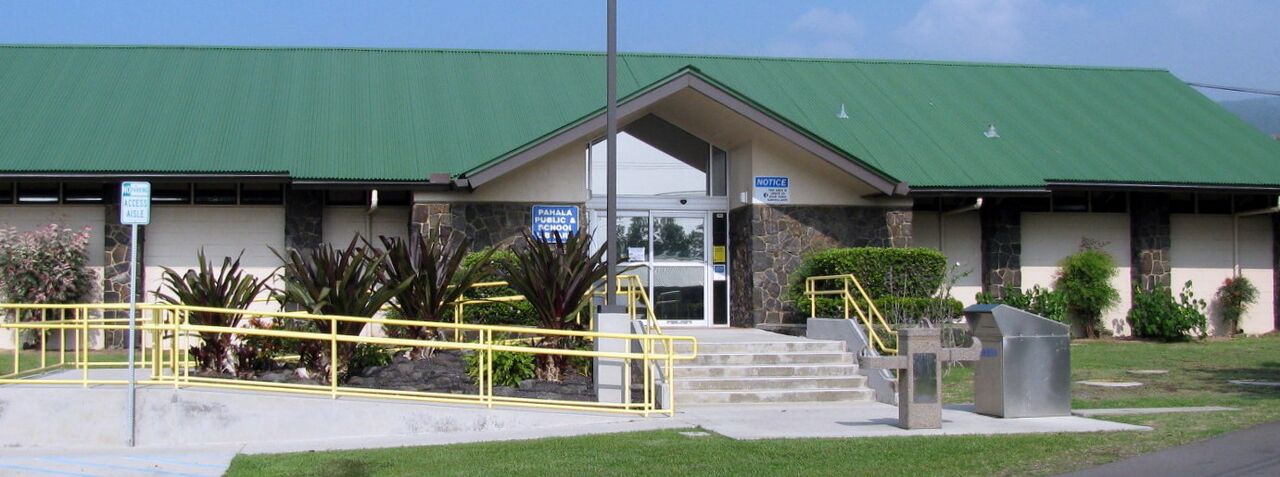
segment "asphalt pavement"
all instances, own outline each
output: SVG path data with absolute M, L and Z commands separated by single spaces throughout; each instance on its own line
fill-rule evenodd
M 1151 476 L 1170 477 L 1193 476 L 1280 476 L 1280 422 L 1272 422 L 1247 429 L 1227 433 L 1214 438 L 1130 458 L 1066 475 L 1074 477 L 1128 476 Z

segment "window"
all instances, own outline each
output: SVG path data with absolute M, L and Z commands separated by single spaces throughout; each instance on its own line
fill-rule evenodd
M 17 190 L 18 203 L 29 204 L 57 204 L 60 200 L 60 184 L 55 182 L 30 182 L 26 183 L 18 183 Z
M 1060 192 L 1054 192 L 1052 196 L 1052 210 L 1055 212 L 1088 212 L 1089 208 L 1089 196 L 1087 192 L 1065 191 Z
M 70 204 L 98 204 L 105 203 L 106 199 L 110 194 L 103 183 L 80 183 L 72 182 L 63 185 L 63 202 Z
M 1106 191 L 1090 192 L 1091 211 L 1097 213 L 1120 213 L 1127 212 L 1127 196 L 1125 192 Z
M 647 115 L 627 125 L 618 133 L 618 194 L 636 196 L 724 196 L 727 192 L 727 153 L 713 146 L 707 142 L 654 115 Z M 589 185 L 593 195 L 604 195 L 606 190 L 607 142 L 602 140 L 592 144 L 588 149 Z
M 0 204 L 9 204 L 13 203 L 15 195 L 14 183 L 10 182 L 0 182 Z
M 189 183 L 181 182 L 156 182 L 152 184 L 152 204 L 187 204 L 191 202 L 191 187 Z
M 284 193 L 282 184 L 270 183 L 246 183 L 241 185 L 240 196 L 240 203 L 247 205 L 265 205 L 282 204 Z
M 237 203 L 237 187 L 235 183 L 199 183 L 194 186 L 194 203 L 205 205 L 233 205 Z
M 364 190 L 354 189 L 340 189 L 325 191 L 325 204 L 333 206 L 362 206 L 368 204 L 368 195 Z
M 1202 194 L 1196 194 L 1197 202 L 1197 213 L 1202 214 L 1230 214 L 1232 211 L 1231 197 L 1227 194 L 1211 194 L 1206 193 Z

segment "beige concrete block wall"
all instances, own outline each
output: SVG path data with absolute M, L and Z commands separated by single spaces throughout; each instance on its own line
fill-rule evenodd
M 87 226 L 91 228 L 88 249 L 88 264 L 97 276 L 95 282 L 96 288 L 91 300 L 95 302 L 101 301 L 101 280 L 105 258 L 103 250 L 104 246 L 104 207 L 99 205 L 14 205 L 0 207 L 0 226 L 14 226 L 20 231 L 30 230 L 51 223 L 55 223 L 77 229 Z M 10 330 L 0 330 L 0 349 L 12 349 L 14 337 Z M 95 336 L 90 339 L 94 348 L 101 348 L 101 339 Z
M 1112 286 L 1120 293 L 1120 302 L 1104 314 L 1102 321 L 1107 328 L 1118 335 L 1127 335 L 1131 332 L 1125 318 L 1132 302 L 1129 218 L 1128 214 L 1088 213 L 1023 213 L 1022 218 L 1022 284 L 1024 290 L 1036 285 L 1052 289 L 1058 269 L 1058 262 L 1063 258 L 1078 251 L 1081 239 L 1086 237 L 1107 242 L 1104 250 L 1111 254 L 1117 265 L 1118 273 L 1112 280 Z
M 152 212 L 152 222 L 146 228 L 144 247 L 145 256 L 143 262 L 146 268 L 146 297 L 149 302 L 157 300 L 155 293 L 161 288 L 163 267 L 168 267 L 180 272 L 197 267 L 197 252 L 203 247 L 207 259 L 219 267 L 224 257 L 235 257 L 244 251 L 240 264 L 247 272 L 260 277 L 273 273 L 281 263 L 270 248 L 284 251 L 284 206 L 154 206 Z
M 394 207 L 380 207 L 370 215 L 366 207 L 325 207 L 323 214 L 323 239 L 335 247 L 346 247 L 357 233 L 367 238 L 376 245 L 381 246 L 380 236 L 407 238 L 410 218 L 410 207 L 396 206 Z
M 570 144 L 520 167 L 469 192 L 416 192 L 413 200 L 420 203 L 441 202 L 533 202 L 566 203 L 584 202 L 590 197 L 586 188 L 587 160 L 587 140 Z
M 842 170 L 820 158 L 769 132 L 764 132 L 753 137 L 751 144 L 751 171 L 747 181 L 752 181 L 754 176 L 784 176 L 790 178 L 791 188 L 791 205 L 838 205 L 843 206 L 910 205 L 910 201 L 901 199 L 889 200 L 871 199 L 867 197 L 877 193 L 873 188 Z M 747 189 L 749 198 L 751 189 Z M 753 183 L 747 182 L 748 187 Z
M 981 236 L 979 215 L 975 212 L 941 216 L 936 212 L 923 212 L 917 211 L 913 215 L 914 246 L 940 249 L 947 257 L 949 266 L 963 272 L 967 270 L 968 274 L 957 281 L 951 291 L 951 296 L 967 306 L 976 303 L 975 297 L 982 290 L 981 275 Z M 946 241 L 941 244 L 940 238 Z M 938 234 L 941 226 L 942 233 Z
M 1210 333 L 1222 336 L 1229 331 L 1222 324 L 1220 313 L 1213 298 L 1223 281 L 1233 275 L 1232 246 L 1232 218 L 1225 215 L 1176 215 L 1171 215 L 1172 265 L 1172 280 L 1175 295 L 1187 280 L 1192 281 L 1192 288 L 1197 297 L 1209 302 Z M 1245 333 L 1265 333 L 1274 329 L 1273 312 L 1273 286 L 1270 218 L 1265 216 L 1239 218 L 1239 258 L 1242 275 L 1248 278 L 1259 291 L 1257 302 L 1249 308 L 1240 322 Z

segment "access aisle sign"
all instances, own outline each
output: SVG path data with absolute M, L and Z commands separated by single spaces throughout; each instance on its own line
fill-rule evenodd
M 556 240 L 556 233 L 560 236 L 562 240 L 571 235 L 576 235 L 579 231 L 579 208 L 575 206 L 547 205 L 534 205 L 532 209 L 532 234 L 538 239 L 545 242 L 552 242 Z
M 124 225 L 148 225 L 150 220 L 151 186 L 149 182 L 122 182 L 121 193 L 120 223 Z

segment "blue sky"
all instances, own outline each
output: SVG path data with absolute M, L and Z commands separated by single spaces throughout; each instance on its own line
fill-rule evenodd
M 998 0 L 848 0 L 844 1 L 790 0 L 620 0 L 620 48 L 625 51 L 642 51 L 763 55 L 957 60 L 1166 67 L 1185 80 L 1280 90 L 1280 0 L 1118 0 L 1102 1 Z M 237 0 L 215 1 L 135 0 L 6 0 L 0 3 L 0 43 L 351 46 L 583 50 L 604 49 L 604 0 L 442 1 L 375 0 L 357 1 Z M 1219 100 L 1250 96 L 1206 92 Z

